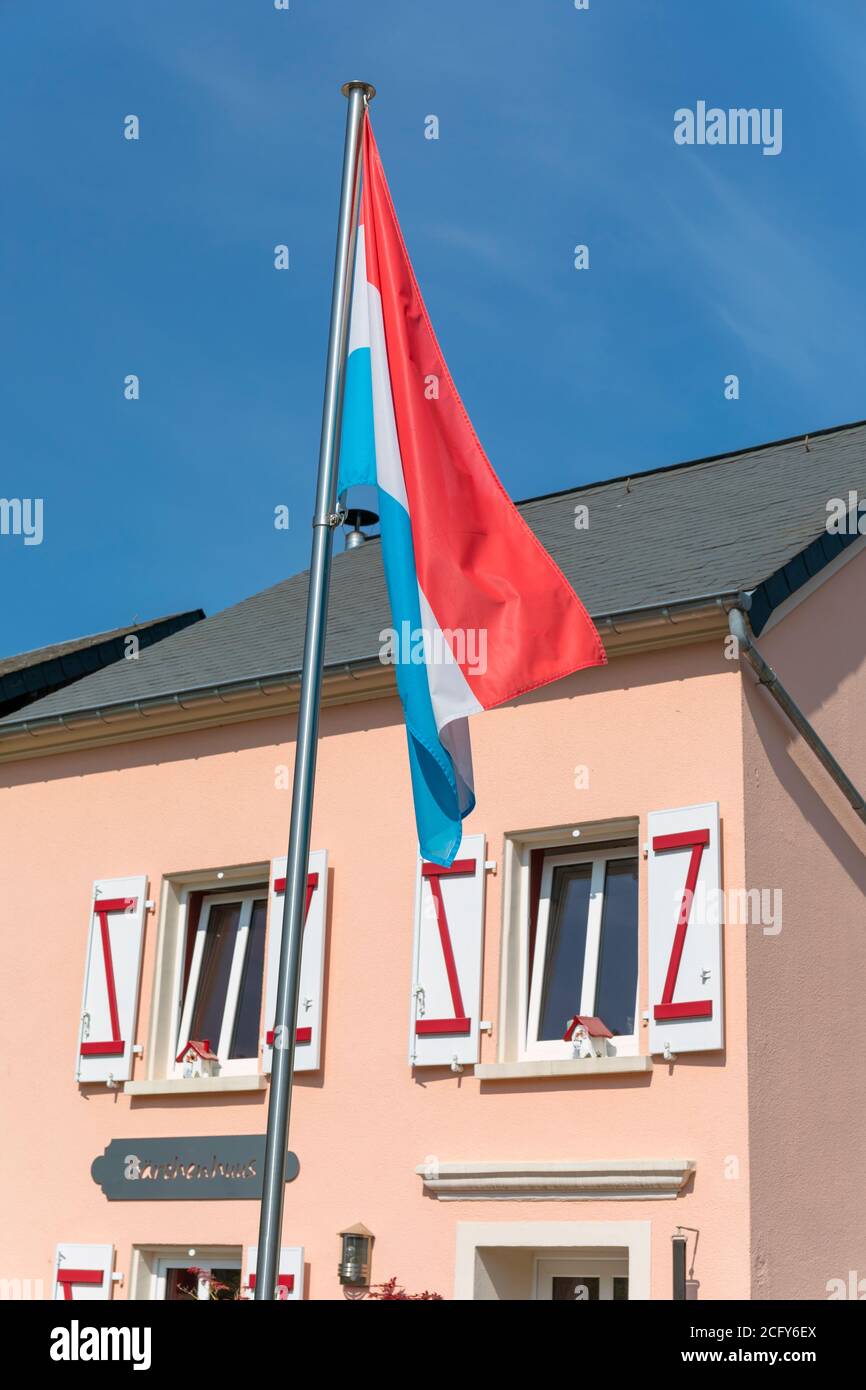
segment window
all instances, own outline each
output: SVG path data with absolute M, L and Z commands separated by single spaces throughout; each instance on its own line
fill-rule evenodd
M 219 1060 L 219 1075 L 246 1075 L 257 1071 L 264 968 L 267 907 L 267 889 L 206 894 L 201 899 L 197 923 L 189 926 L 180 1022 L 175 1057 L 190 1039 L 208 1042 Z M 175 1063 L 175 1074 L 182 1075 L 182 1065 Z
M 529 932 L 529 980 L 525 1058 L 566 1059 L 574 1055 L 571 1045 L 562 1039 L 569 1021 L 575 1014 L 598 1016 L 613 1035 L 608 1046 L 618 1055 L 637 1054 L 638 896 L 638 859 L 635 847 L 600 847 L 580 853 L 557 851 L 543 853 L 534 934 Z

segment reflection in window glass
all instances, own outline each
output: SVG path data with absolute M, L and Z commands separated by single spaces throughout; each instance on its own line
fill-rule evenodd
M 209 1293 L 210 1298 L 215 1301 L 234 1301 L 239 1299 L 241 1271 L 235 1268 L 227 1269 L 214 1268 L 210 1272 Z
M 165 1290 L 165 1301 L 196 1301 L 198 1296 L 198 1277 L 197 1272 L 179 1268 L 170 1268 L 167 1272 Z
M 213 1051 L 218 1049 L 241 905 L 237 902 L 211 904 L 199 977 L 196 1001 L 189 1036 L 197 1040 L 209 1039 Z
M 638 962 L 638 863 L 636 859 L 608 861 L 606 868 L 595 1012 L 615 1036 L 634 1034 Z
M 247 938 L 246 954 L 244 963 L 232 1040 L 229 1053 L 230 1059 L 256 1058 L 258 1053 L 260 1017 L 264 968 L 266 912 L 267 905 L 265 900 L 258 900 L 253 903 Z
M 569 1021 L 580 1009 L 592 868 L 591 864 L 559 866 L 553 874 L 538 1040 L 562 1039 Z

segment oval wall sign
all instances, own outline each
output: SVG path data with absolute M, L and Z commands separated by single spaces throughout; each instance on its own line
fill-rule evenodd
M 221 1136 L 114 1139 L 91 1164 L 91 1175 L 109 1201 L 138 1200 L 215 1200 L 238 1199 L 256 1200 L 261 1198 L 265 1142 L 264 1135 L 231 1135 Z M 286 1182 L 293 1181 L 299 1174 L 299 1160 L 292 1151 L 287 1156 Z

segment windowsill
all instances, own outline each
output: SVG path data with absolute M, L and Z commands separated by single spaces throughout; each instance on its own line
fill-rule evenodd
M 474 1076 L 481 1081 L 500 1081 L 571 1077 L 577 1078 L 644 1073 L 652 1070 L 652 1059 L 647 1056 L 613 1056 L 604 1058 L 590 1058 L 559 1060 L 530 1060 L 500 1063 L 477 1064 L 474 1069 Z
M 125 1094 L 141 1096 L 217 1094 L 231 1092 L 256 1092 L 265 1090 L 268 1084 L 268 1077 L 261 1075 L 239 1076 L 231 1075 L 227 1076 L 192 1078 L 176 1078 L 157 1080 L 128 1081 L 122 1086 Z

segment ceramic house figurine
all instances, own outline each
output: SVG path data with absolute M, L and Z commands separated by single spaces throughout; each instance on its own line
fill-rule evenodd
M 199 1041 L 195 1040 L 189 1040 L 176 1059 L 177 1063 L 183 1064 L 183 1078 L 215 1077 L 218 1073 L 219 1058 L 211 1051 L 209 1039 Z
M 563 1039 L 572 1043 L 575 1058 L 600 1058 L 608 1055 L 607 1041 L 612 1035 L 601 1019 L 593 1016 L 584 1016 L 576 1015 L 569 1022 Z

